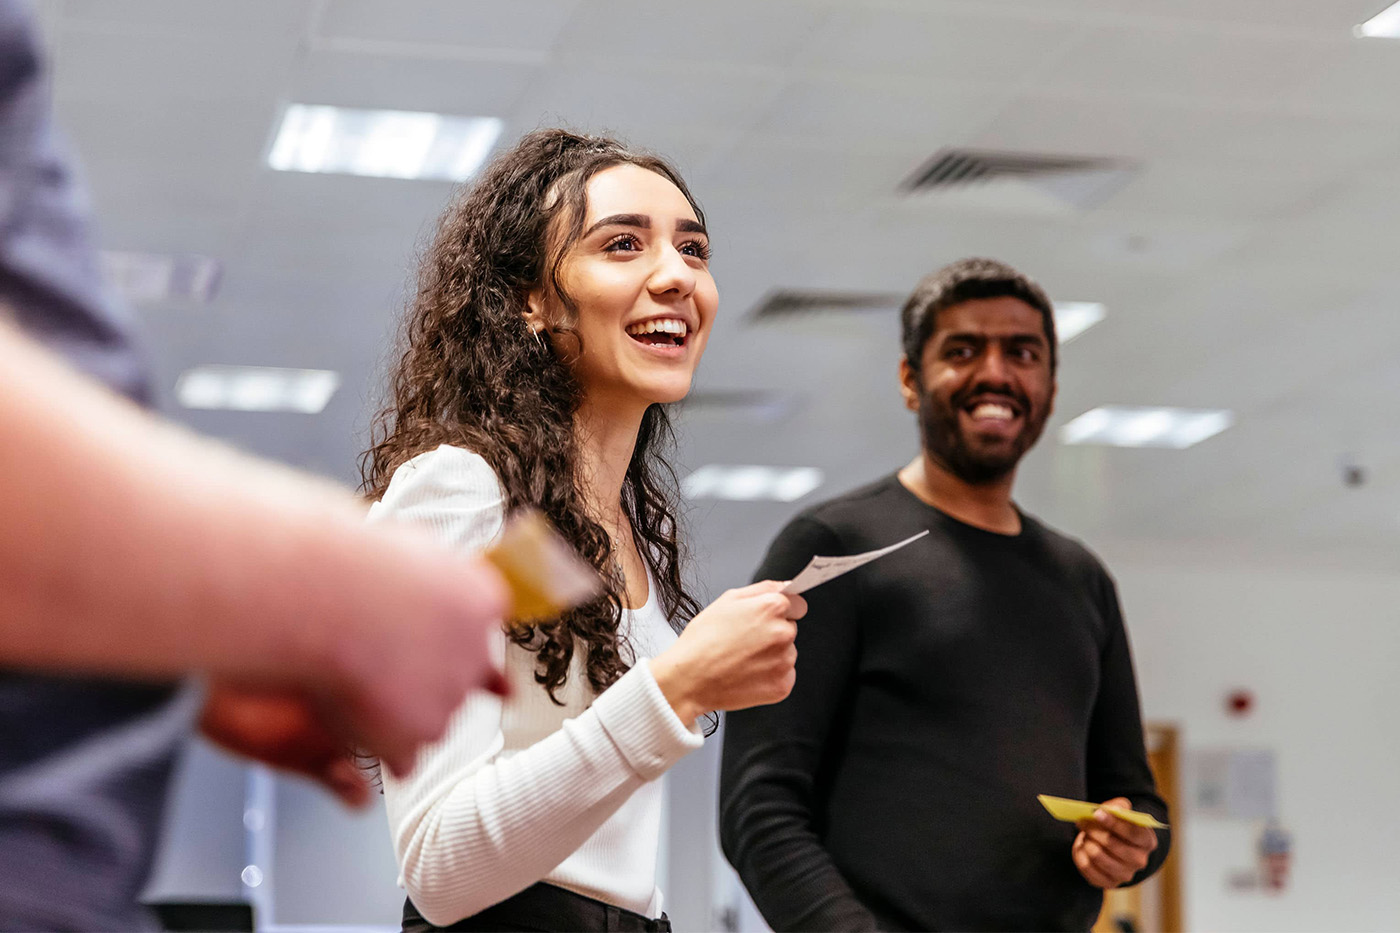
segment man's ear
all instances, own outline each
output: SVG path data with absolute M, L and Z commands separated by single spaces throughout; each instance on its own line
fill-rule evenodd
M 900 390 L 907 408 L 912 411 L 918 411 L 921 386 L 918 374 L 909 363 L 907 357 L 901 357 L 899 367 Z

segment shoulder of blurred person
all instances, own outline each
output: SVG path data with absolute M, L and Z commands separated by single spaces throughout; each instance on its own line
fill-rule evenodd
M 0 670 L 0 739 L 6 751 L 0 765 L 0 926 L 18 929 L 140 928 L 149 922 L 135 904 L 151 867 L 175 757 L 195 715 L 195 705 L 170 685 L 140 685 L 51 677 Z M 28 4 L 7 0 L 0 2 L 0 300 L 24 331 L 112 389 L 142 403 L 151 399 L 145 364 L 135 346 L 130 321 L 103 289 L 87 214 L 87 201 L 51 123 L 49 93 L 41 46 Z
M 144 358 L 138 348 L 132 317 L 103 285 L 91 222 L 88 198 L 70 156 L 52 120 L 50 92 L 40 40 L 27 2 L 0 1 L 0 304 L 6 304 L 23 330 L 64 357 L 74 366 L 135 401 L 149 403 L 152 396 Z

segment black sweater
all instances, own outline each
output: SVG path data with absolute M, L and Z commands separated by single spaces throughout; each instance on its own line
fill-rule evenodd
M 781 531 L 756 575 L 760 579 L 790 579 L 816 554 L 840 556 L 879 548 L 929 528 L 930 536 L 808 593 L 809 615 L 799 623 L 797 685 L 783 703 L 730 714 L 726 720 L 721 785 L 722 846 L 769 924 L 776 930 L 1089 929 L 1101 905 L 1101 892 L 1082 879 L 1070 858 L 1076 827 L 1052 820 L 1035 798 L 1040 793 L 1097 801 L 1125 795 L 1140 809 L 1168 819 L 1146 759 L 1135 679 L 1114 583 L 1086 548 L 1023 515 L 1020 535 L 1003 536 L 964 524 L 920 501 L 893 476 L 804 512 Z M 1163 832 L 1160 845 L 1139 880 L 1161 865 L 1169 842 Z

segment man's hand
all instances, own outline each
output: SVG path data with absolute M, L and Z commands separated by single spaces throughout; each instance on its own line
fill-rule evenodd
M 244 689 L 225 684 L 212 684 L 199 721 L 200 731 L 214 743 L 230 751 L 312 779 L 322 784 L 349 806 L 364 806 L 370 800 L 367 778 L 353 759 L 349 745 L 329 730 L 313 704 L 305 698 L 289 692 Z
M 212 704 L 206 727 L 215 739 L 237 751 L 316 776 L 347 800 L 357 797 L 348 764 L 334 765 L 331 748 L 363 748 L 395 775 L 410 771 L 422 746 L 439 738 L 469 692 L 479 689 L 505 690 L 498 662 L 502 620 L 511 602 L 505 578 L 485 560 L 446 549 L 427 532 L 392 523 L 367 526 L 363 503 L 333 484 L 243 456 L 163 423 L 82 378 L 10 328 L 0 307 L 0 462 L 8 490 L 0 532 L 0 655 L 5 665 L 76 674 L 100 674 L 151 682 L 201 672 L 223 687 L 237 685 L 245 695 L 239 705 Z M 261 695 L 259 715 L 252 714 L 250 692 Z
M 324 664 L 312 664 L 321 676 L 321 686 L 312 693 L 325 726 L 354 746 L 376 757 L 390 773 L 400 777 L 411 771 L 421 746 L 438 739 L 469 692 L 483 688 L 504 696 L 507 686 L 491 647 L 510 602 L 505 580 L 496 568 L 480 558 L 455 555 L 413 532 L 384 525 L 371 529 L 379 549 L 372 563 L 325 582 L 335 604 L 308 609 L 308 616 L 334 619 L 334 626 L 320 626 L 330 636 Z
M 1081 874 L 1090 884 L 1103 889 L 1115 888 L 1128 882 L 1146 866 L 1150 855 L 1159 846 L 1154 830 L 1128 823 L 1103 809 L 1098 809 L 1092 819 L 1082 821 L 1079 825 L 1081 830 L 1072 845 L 1072 860 Z M 1127 798 L 1119 797 L 1104 802 L 1102 806 L 1116 806 L 1131 810 L 1132 804 Z

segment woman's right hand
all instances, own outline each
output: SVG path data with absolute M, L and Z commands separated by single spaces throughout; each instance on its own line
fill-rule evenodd
M 777 702 L 787 697 L 795 682 L 797 620 L 804 616 L 808 607 L 802 596 L 782 594 L 784 582 L 764 581 L 726 592 L 693 618 L 673 645 L 649 662 L 654 676 L 665 697 L 683 722 L 690 724 L 701 715 L 712 710 L 734 710 Z

